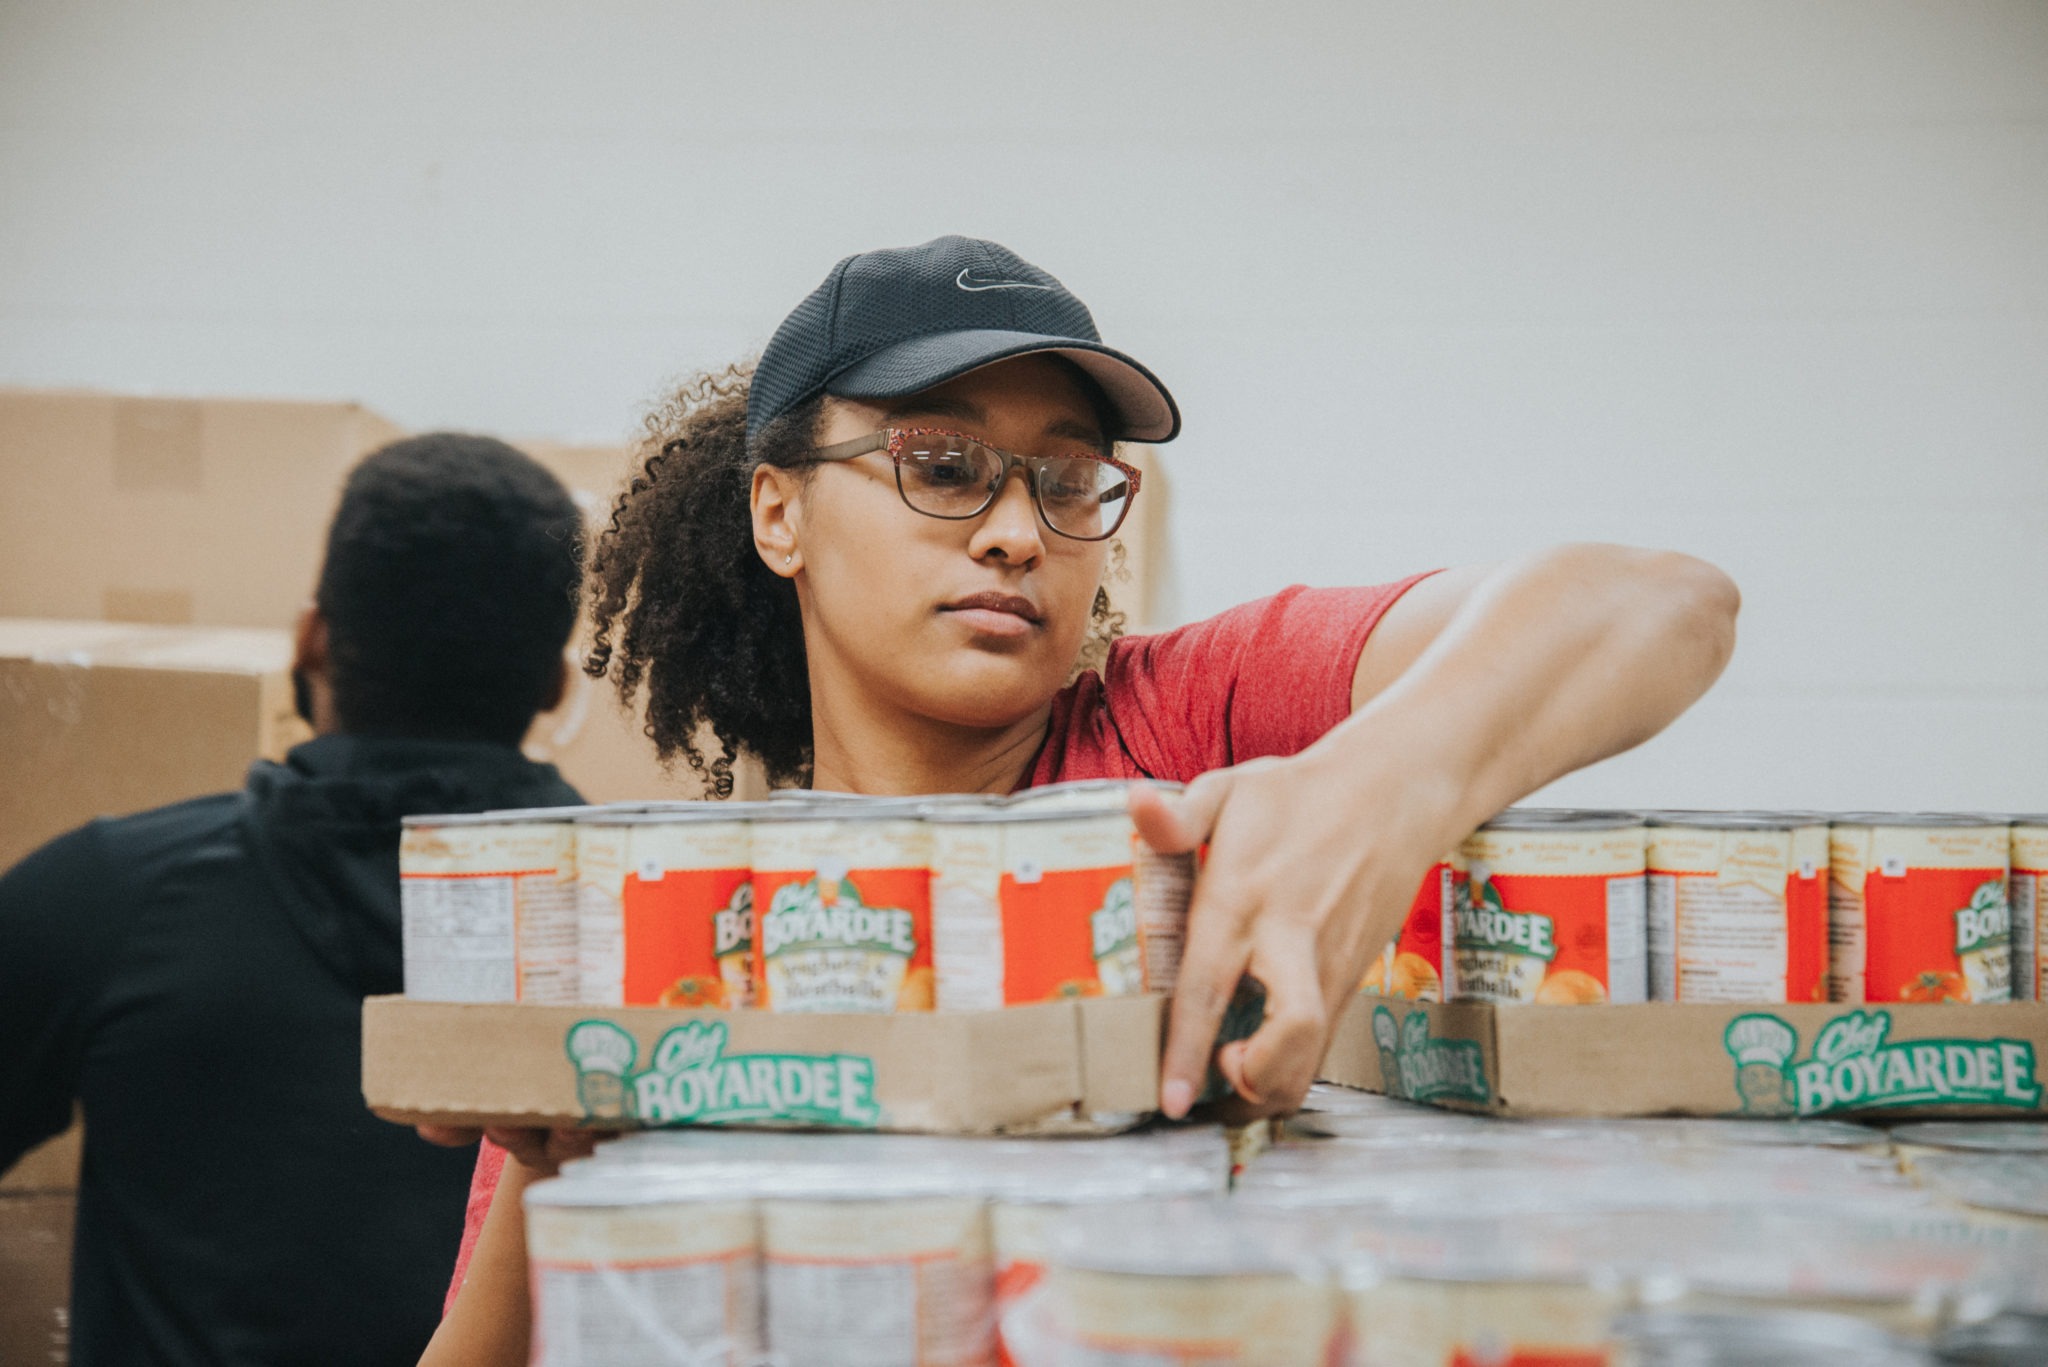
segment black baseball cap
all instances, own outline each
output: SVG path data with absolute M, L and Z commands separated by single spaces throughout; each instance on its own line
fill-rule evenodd
M 919 392 L 1000 360 L 1033 353 L 1057 354 L 1079 366 L 1101 386 L 1119 419 L 1118 438 L 1164 443 L 1179 433 L 1180 417 L 1172 396 L 1158 379 L 1136 360 L 1103 344 L 1088 308 L 1054 277 L 994 242 L 947 235 L 914 247 L 875 250 L 848 257 L 780 324 L 755 369 L 749 392 L 747 434 L 750 443 L 769 422 L 821 393 L 860 399 L 894 398 Z

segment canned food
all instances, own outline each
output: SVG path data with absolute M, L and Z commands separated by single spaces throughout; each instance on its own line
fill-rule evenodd
M 1474 833 L 1462 846 L 1469 872 L 1470 906 L 1455 913 L 1451 957 L 1454 1000 L 1549 1004 L 1628 1003 L 1646 1000 L 1645 831 L 1638 820 L 1626 813 L 1524 813 L 1511 810 Z
M 841 1173 L 836 1185 L 820 1181 L 800 1182 L 788 1193 L 773 1193 L 762 1204 L 762 1235 L 767 1291 L 766 1336 L 772 1359 L 782 1367 L 984 1367 L 995 1362 L 993 1282 L 986 1210 L 979 1198 L 945 1194 L 946 1182 L 900 1176 Z
M 1455 851 L 1432 868 L 1422 882 L 1400 933 L 1372 963 L 1359 987 L 1364 993 L 1433 1001 L 1445 1000 L 1450 967 L 1443 949 L 1453 940 L 1456 912 L 1469 908 L 1468 875 L 1463 855 Z
M 1049 1360 L 1061 1367 L 1128 1367 L 1164 1363 L 1229 1367 L 1326 1367 L 1341 1349 L 1341 1305 L 1321 1251 L 1302 1222 L 1219 1202 L 1184 1201 L 1097 1207 L 1071 1214 L 1052 1232 L 1045 1296 L 1054 1346 Z
M 1945 1201 L 1981 1212 L 2010 1217 L 2021 1217 L 2035 1226 L 2048 1219 L 2048 1154 L 2037 1152 L 1964 1152 L 1930 1153 L 1919 1156 L 1913 1163 L 1914 1176 Z
M 1650 818 L 1647 835 L 1648 949 L 1650 995 L 1653 1000 L 1716 1002 L 1816 1002 L 1826 1000 L 1828 948 L 1827 874 L 1829 829 L 1825 822 L 1759 813 L 1703 813 L 1663 813 Z
M 584 808 L 404 818 L 399 851 L 403 959 L 406 995 L 424 1000 L 497 1003 L 575 1004 L 580 990 L 574 829 L 570 819 Z
M 1609 1360 L 1609 1321 L 1631 1303 L 1626 1285 L 1597 1258 L 1602 1249 L 1599 1224 L 1583 1220 L 1539 1221 L 1454 1218 L 1408 1222 L 1373 1221 L 1354 1232 L 1356 1247 L 1343 1269 L 1359 1361 L 1372 1367 L 1466 1367 L 1470 1364 L 1537 1363 L 1562 1367 L 1603 1367 Z
M 2007 825 L 1978 816 L 1927 814 L 1856 814 L 1836 818 L 1831 829 L 1830 944 L 1829 999 L 1856 1002 L 1997 1002 L 2011 999 L 2011 919 L 2007 896 L 2011 838 Z
M 979 1010 L 1066 997 L 1137 994 L 1154 988 L 1145 975 L 1144 932 L 1136 913 L 1133 828 L 1122 800 L 1044 809 L 927 811 L 932 841 L 934 943 L 939 1009 Z
M 752 895 L 756 918 L 753 972 L 754 1005 L 763 1009 L 788 1012 L 884 1012 L 931 1009 L 934 1003 L 929 889 L 930 831 L 917 817 L 917 803 L 881 801 L 862 803 L 790 804 L 761 814 L 752 824 Z
M 596 812 L 576 822 L 581 998 L 583 1004 L 734 1008 L 748 1006 L 752 989 L 753 908 L 751 883 L 749 807 L 744 804 L 705 803 L 646 812 Z
M 2009 902 L 2012 932 L 2012 979 L 2014 1000 L 2048 1000 L 2043 991 L 2044 967 L 2040 955 L 2043 919 L 2048 917 L 2048 816 L 2022 816 L 2014 819 L 2011 829 Z
M 1950 1151 L 1992 1153 L 2035 1154 L 2048 1158 L 2048 1120 L 2023 1121 L 1925 1122 L 1897 1126 L 1890 1133 L 1891 1141 L 1906 1155 L 1930 1151 Z
M 561 1178 L 536 1184 L 523 1193 L 533 1310 L 532 1363 L 537 1367 L 652 1367 L 679 1362 L 740 1367 L 755 1363 L 763 1348 L 760 1243 L 755 1204 L 718 1184 L 586 1167 Z

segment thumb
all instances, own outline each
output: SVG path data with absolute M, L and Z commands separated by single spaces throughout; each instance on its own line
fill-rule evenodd
M 1170 855 L 1196 852 L 1210 837 L 1219 813 L 1233 781 L 1233 770 L 1215 770 L 1198 778 L 1176 796 L 1151 783 L 1135 783 L 1130 790 L 1129 811 L 1139 838 L 1156 853 Z

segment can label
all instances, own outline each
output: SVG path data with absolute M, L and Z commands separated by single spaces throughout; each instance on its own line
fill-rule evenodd
M 1027 1003 L 1063 997 L 1136 994 L 1145 990 L 1133 884 L 1133 835 L 1128 816 L 1120 814 L 1071 820 L 1010 823 L 1004 833 L 1005 852 L 998 896 L 1002 922 L 1003 1004 Z
M 1814 1002 L 1826 1000 L 1828 829 L 1822 824 L 1776 829 L 1719 829 L 1675 826 L 1651 827 L 1648 836 L 1648 957 L 1652 1000 L 1711 1002 Z
M 1831 837 L 1830 999 L 1840 1001 L 1889 1002 L 1996 1002 L 2012 999 L 2011 916 L 2006 894 L 2010 853 L 2007 827 L 1897 827 L 1850 825 L 1834 827 Z
M 400 891 L 406 995 L 421 999 L 460 1002 L 574 1004 L 580 989 L 574 828 L 568 822 L 511 822 L 405 828 L 400 841 Z
M 1453 971 L 1457 999 L 1504 1003 L 1579 1004 L 1645 1001 L 1647 980 L 1643 828 L 1608 829 L 1483 830 L 1464 844 L 1471 890 L 1470 905 L 1454 912 Z
M 1453 855 L 1438 863 L 1422 881 L 1399 935 L 1373 960 L 1359 988 L 1363 993 L 1432 1001 L 1444 1001 L 1452 987 L 1443 947 L 1455 937 L 1454 923 L 1459 910 L 1470 910 L 1468 875 L 1461 855 Z
M 2013 996 L 2015 1000 L 2043 1001 L 2042 964 L 2040 954 L 2042 917 L 2048 914 L 2048 825 L 2014 824 L 2011 835 L 2011 873 L 2009 895 L 2012 928 Z
M 595 1005 L 651 1005 L 692 1008 L 734 1008 L 748 1006 L 751 996 L 752 901 L 748 827 L 738 820 L 616 824 L 581 823 L 578 828 L 579 924 L 583 1002 Z
M 886 1012 L 931 1009 L 934 1004 L 927 832 L 914 820 L 762 823 L 755 827 L 752 899 L 756 915 L 753 982 L 756 1007 L 785 1012 Z

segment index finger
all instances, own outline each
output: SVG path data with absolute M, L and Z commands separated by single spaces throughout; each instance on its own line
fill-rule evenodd
M 1169 1119 L 1182 1118 L 1199 1095 L 1224 1015 L 1250 958 L 1250 926 L 1256 906 L 1247 899 L 1239 900 L 1198 879 L 1189 911 L 1186 943 L 1171 1004 L 1161 1075 L 1160 1108 Z

